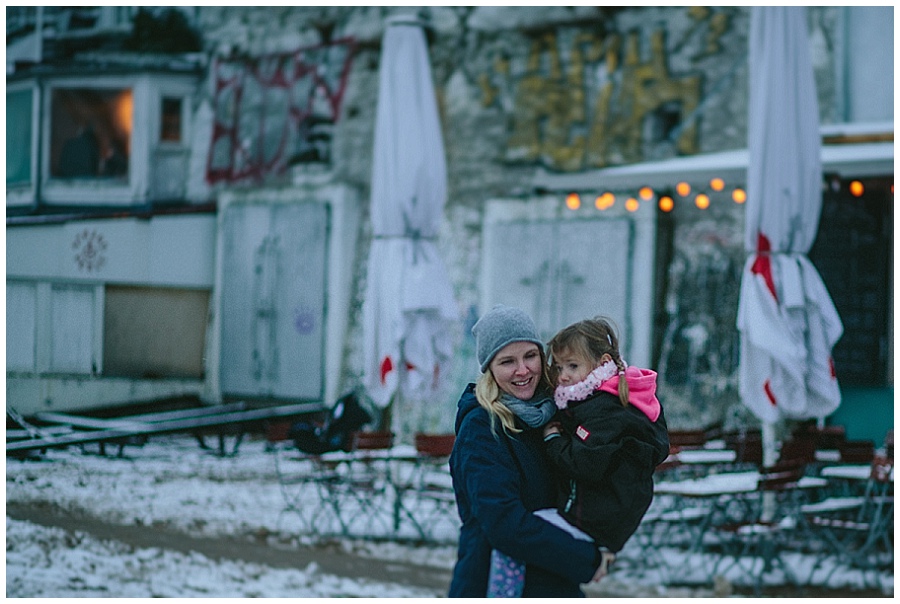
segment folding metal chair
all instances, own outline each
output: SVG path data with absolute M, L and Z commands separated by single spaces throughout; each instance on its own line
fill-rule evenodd
M 655 496 L 651 505 L 634 534 L 617 557 L 616 567 L 634 564 L 635 570 L 652 569 L 658 572 L 666 583 L 676 580 L 680 581 L 692 574 L 693 555 L 700 552 L 694 549 L 703 540 L 702 528 L 712 512 L 712 500 L 695 500 L 673 495 L 662 494 Z M 684 553 L 677 558 L 683 563 L 674 568 L 671 564 L 671 557 L 667 555 L 666 550 L 678 549 Z
M 805 460 L 786 460 L 761 471 L 756 492 L 745 496 L 747 503 L 747 516 L 737 522 L 720 524 L 713 529 L 719 537 L 722 551 L 712 573 L 736 580 L 746 577 L 751 577 L 755 594 L 760 595 L 764 576 L 779 569 L 786 581 L 794 585 L 800 584 L 795 573 L 783 560 L 782 554 L 788 547 L 797 529 L 799 510 L 805 500 L 805 492 L 799 485 L 805 474 Z M 767 510 L 767 499 L 775 506 Z
M 893 568 L 893 458 L 879 456 L 873 459 L 870 475 L 862 497 L 832 497 L 817 503 L 803 506 L 802 510 L 805 530 L 807 535 L 818 550 L 818 556 L 810 577 L 819 569 L 826 569 L 826 561 L 832 561 L 832 567 L 823 580 L 827 582 L 833 573 L 844 565 L 862 571 L 864 582 L 868 584 L 869 570 L 873 575 L 877 584 L 877 573 Z
M 301 530 L 310 534 L 315 534 L 323 527 L 318 521 L 322 513 L 322 500 L 319 490 L 318 481 L 322 479 L 322 470 L 316 456 L 297 452 L 293 446 L 286 450 L 276 444 L 269 449 L 273 456 L 277 479 L 285 504 L 279 515 L 278 524 L 281 525 L 282 518 L 289 513 L 300 519 Z
M 398 491 L 396 515 L 398 520 L 402 516 L 408 519 L 423 540 L 429 542 L 452 542 L 458 535 L 459 522 L 448 464 L 448 460 L 455 441 L 455 434 L 428 434 L 420 433 L 415 436 L 415 445 L 417 456 L 413 470 L 407 480 L 397 484 Z M 442 540 L 441 534 L 446 535 Z
M 389 451 L 393 444 L 394 434 L 386 431 L 359 431 L 353 433 L 351 459 L 344 467 L 346 471 L 339 480 L 329 486 L 342 492 L 344 499 L 342 503 L 342 516 L 348 534 L 380 537 L 391 535 L 394 527 L 391 515 L 384 512 L 390 509 L 389 501 L 392 469 Z
M 318 490 L 320 503 L 319 508 L 312 518 L 313 531 L 320 535 L 333 535 L 363 537 L 389 537 L 393 528 L 390 515 L 384 512 L 390 508 L 387 502 L 390 480 L 390 458 L 387 452 L 391 447 L 393 436 L 390 432 L 355 432 L 352 437 L 352 450 L 348 452 L 329 452 L 313 458 L 317 468 L 313 481 Z

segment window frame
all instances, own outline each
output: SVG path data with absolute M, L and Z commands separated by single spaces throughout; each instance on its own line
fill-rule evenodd
M 40 131 L 34 136 L 40 143 L 40 158 L 32 160 L 39 166 L 40 184 L 28 193 L 22 195 L 23 203 L 39 204 L 48 207 L 56 206 L 117 207 L 141 205 L 159 199 L 170 201 L 182 200 L 188 182 L 180 183 L 181 193 L 174 198 L 168 193 L 158 193 L 156 183 L 159 177 L 155 172 L 161 154 L 170 158 L 175 157 L 186 172 L 178 177 L 188 179 L 186 165 L 190 151 L 191 117 L 189 108 L 198 83 L 198 74 L 184 73 L 137 73 L 128 75 L 63 76 L 51 77 L 41 80 L 40 118 L 35 121 Z M 133 108 L 128 179 L 61 179 L 50 176 L 51 159 L 50 148 L 51 137 L 50 110 L 54 90 L 63 88 L 131 89 Z M 164 97 L 181 98 L 182 138 L 181 142 L 160 141 L 161 103 Z
M 40 203 L 48 205 L 64 205 L 81 204 L 93 206 L 121 206 L 126 199 L 135 204 L 143 201 L 138 195 L 141 184 L 147 178 L 141 174 L 146 172 L 147 147 L 146 126 L 141 116 L 146 115 L 146 85 L 139 76 L 80 76 L 53 78 L 45 81 L 43 98 L 41 103 L 43 120 L 41 135 L 41 196 Z M 91 88 L 101 90 L 112 90 L 131 89 L 133 105 L 131 140 L 131 153 L 129 157 L 129 171 L 127 179 L 81 179 L 77 180 L 61 179 L 51 175 L 52 111 L 52 100 L 56 89 Z

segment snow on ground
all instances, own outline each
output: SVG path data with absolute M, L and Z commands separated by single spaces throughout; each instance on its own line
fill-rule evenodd
M 434 593 L 427 590 L 322 574 L 313 563 L 304 571 L 267 568 L 259 565 L 232 561 L 214 561 L 198 554 L 189 555 L 165 551 L 156 548 L 136 549 L 118 542 L 97 540 L 83 533 L 67 534 L 65 530 L 7 519 L 6 597 L 168 597 L 318 597 L 435 597 Z
M 89 515 L 111 524 L 161 527 L 200 537 L 261 537 L 280 544 L 311 544 L 317 540 L 308 527 L 330 530 L 338 528 L 309 485 L 291 485 L 285 478 L 305 470 L 290 447 L 280 446 L 274 451 L 264 440 L 243 441 L 236 455 L 222 457 L 202 448 L 189 435 L 157 436 L 142 447 L 128 446 L 120 458 L 115 447 L 108 447 L 106 456 L 97 455 L 97 445 L 48 451 L 41 461 L 6 459 L 6 504 L 51 504 L 70 512 Z M 152 548 L 144 549 L 7 518 L 7 597 L 442 597 L 446 591 L 325 574 L 314 564 L 302 570 L 277 569 L 236 561 L 220 561 Z M 702 579 L 710 561 L 678 551 L 654 550 L 652 562 L 633 539 L 626 547 L 610 576 L 599 584 L 585 587 L 588 595 L 613 595 L 623 597 L 673 597 L 727 595 L 729 584 L 745 581 L 739 568 L 730 569 L 715 587 Z M 455 517 L 428 523 L 428 528 L 445 545 L 415 546 L 405 542 L 347 539 L 336 540 L 339 548 L 356 555 L 451 570 L 455 559 Z M 861 573 L 826 566 L 818 574 L 830 589 L 863 587 Z M 789 566 L 817 585 L 809 557 L 788 557 Z M 694 575 L 700 583 L 697 587 L 666 588 L 673 577 L 684 581 Z M 877 577 L 884 594 L 893 594 L 893 574 Z M 350 512 L 352 522 L 362 522 L 372 514 Z M 415 537 L 412 526 L 400 530 L 404 537 Z M 383 509 L 383 518 L 391 519 L 391 509 Z
M 295 541 L 302 525 L 296 515 L 284 514 L 285 500 L 275 473 L 274 454 L 266 451 L 266 442 L 244 442 L 235 456 L 220 457 L 200 448 L 192 437 L 157 437 L 142 447 L 127 446 L 122 457 L 115 456 L 116 448 L 107 448 L 108 456 L 97 455 L 97 446 L 48 451 L 42 461 L 6 459 L 6 502 L 21 504 L 51 503 L 66 511 L 87 514 L 113 524 L 163 527 L 202 537 L 270 535 L 285 542 Z M 61 529 L 47 528 L 7 518 L 7 597 L 437 597 L 445 594 L 426 589 L 325 575 L 314 564 L 303 571 L 267 568 L 247 563 L 209 560 L 198 554 L 187 555 L 155 549 L 135 549 L 125 544 L 98 540 L 82 533 L 68 534 Z M 416 559 L 416 552 L 390 543 L 380 544 L 346 540 L 340 545 L 358 554 L 397 560 Z M 448 546 L 429 552 L 424 561 L 452 567 L 454 550 Z

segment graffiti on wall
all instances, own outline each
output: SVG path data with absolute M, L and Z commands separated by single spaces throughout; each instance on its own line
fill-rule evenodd
M 492 73 L 482 74 L 479 82 L 484 106 L 499 104 L 510 108 L 512 123 L 505 157 L 509 162 L 539 163 L 556 170 L 569 171 L 642 161 L 647 144 L 670 143 L 678 154 L 692 154 L 698 151 L 697 123 L 693 118 L 701 99 L 701 75 L 673 75 L 668 68 L 668 53 L 679 51 L 691 36 L 699 36 L 701 50 L 692 58 L 697 59 L 722 52 L 720 40 L 729 27 L 728 13 L 714 13 L 704 6 L 687 9 L 694 26 L 667 51 L 665 30 L 652 31 L 649 41 L 649 58 L 643 59 L 640 50 L 642 40 L 639 32 L 609 33 L 555 31 L 543 33 L 532 41 L 522 74 L 513 76 L 510 57 L 500 56 L 495 59 Z
M 251 180 L 258 181 L 269 175 L 281 173 L 289 165 L 300 163 L 330 163 L 331 130 L 339 118 L 341 104 L 355 48 L 353 39 L 342 39 L 288 53 L 248 59 L 218 59 L 212 69 L 214 115 L 211 146 L 207 164 L 207 179 L 210 183 Z

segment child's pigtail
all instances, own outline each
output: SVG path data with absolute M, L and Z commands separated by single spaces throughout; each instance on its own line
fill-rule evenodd
M 619 379 L 618 384 L 618 391 L 620 400 L 623 406 L 628 406 L 629 390 L 625 374 L 625 365 L 620 355 L 617 355 L 615 361 L 618 371 L 618 375 Z

